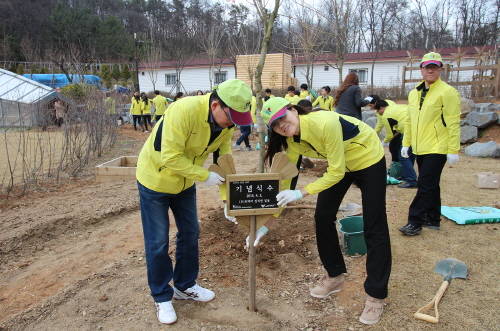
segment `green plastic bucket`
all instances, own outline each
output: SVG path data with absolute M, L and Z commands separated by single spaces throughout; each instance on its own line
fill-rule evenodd
M 362 255 L 366 254 L 367 250 L 366 245 L 364 238 L 363 223 L 363 216 L 353 216 L 339 220 L 343 248 L 344 252 L 348 255 Z
M 392 177 L 397 179 L 401 178 L 402 174 L 402 165 L 398 162 L 392 162 L 392 163 L 388 170 L 388 175 Z

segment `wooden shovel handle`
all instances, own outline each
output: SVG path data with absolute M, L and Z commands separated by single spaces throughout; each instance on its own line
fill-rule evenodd
M 449 285 L 449 282 L 445 280 L 442 283 L 436 294 L 432 300 L 427 304 L 419 309 L 417 311 L 414 315 L 415 318 L 421 320 L 426 321 L 432 323 L 438 323 L 439 319 L 438 305 L 446 290 Z M 435 313 L 435 317 L 422 312 L 426 310 L 431 309 L 434 307 Z

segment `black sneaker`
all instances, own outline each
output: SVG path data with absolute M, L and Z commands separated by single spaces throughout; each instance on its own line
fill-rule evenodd
M 404 182 L 398 185 L 399 188 L 417 188 L 417 185 L 415 184 L 411 184 L 407 182 Z
M 408 224 L 408 225 L 400 229 L 400 230 L 404 235 L 411 236 L 419 235 L 422 229 L 422 227 L 421 225 L 413 224 Z
M 399 231 L 403 232 L 405 228 L 406 229 L 410 224 L 411 223 L 408 223 L 403 226 L 399 228 Z

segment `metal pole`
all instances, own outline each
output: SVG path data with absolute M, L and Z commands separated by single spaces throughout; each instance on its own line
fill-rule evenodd
M 136 78 L 134 83 L 134 87 L 135 91 L 139 91 L 139 82 L 138 63 L 138 45 L 137 36 L 135 32 L 134 35 L 135 53 L 135 70 Z
M 249 245 L 249 290 L 250 294 L 249 301 L 249 310 L 255 313 L 256 309 L 256 250 L 254 246 L 254 242 L 256 237 L 256 216 L 251 214 L 250 218 L 250 222 Z

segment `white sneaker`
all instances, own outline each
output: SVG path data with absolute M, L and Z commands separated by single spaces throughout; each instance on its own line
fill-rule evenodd
M 209 302 L 215 298 L 215 293 L 212 291 L 202 287 L 197 284 L 193 285 L 195 286 L 189 288 L 184 291 L 179 291 L 174 285 L 174 292 L 173 299 L 184 300 L 190 299 L 192 300 L 202 302 Z
M 172 304 L 172 301 L 166 301 L 168 302 L 155 303 L 155 304 L 157 311 L 157 316 L 160 323 L 167 324 L 172 324 L 176 322 L 177 318 L 176 313 Z

